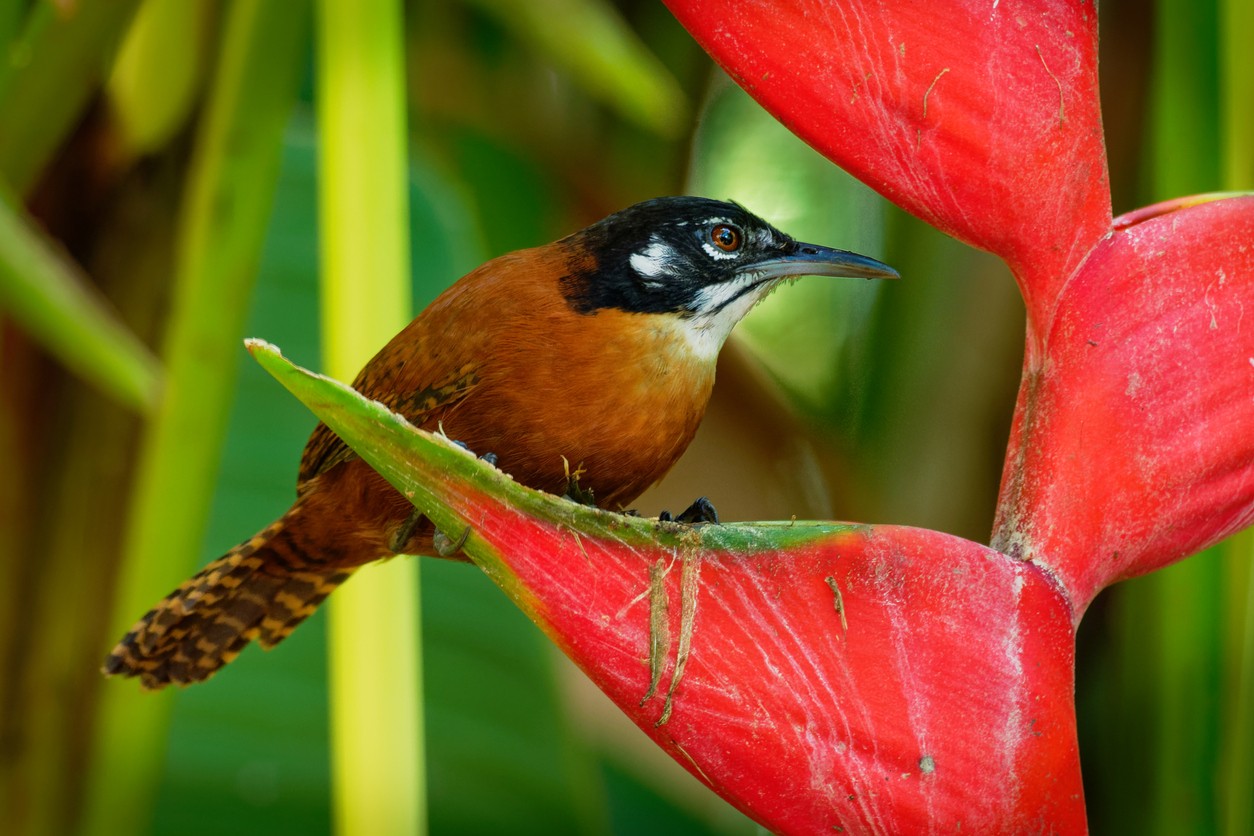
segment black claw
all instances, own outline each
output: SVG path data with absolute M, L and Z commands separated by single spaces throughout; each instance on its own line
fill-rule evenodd
M 668 510 L 661 510 L 658 515 L 658 520 L 662 522 L 672 522 L 674 521 L 672 516 Z
M 718 514 L 715 508 L 706 497 L 699 497 L 683 512 L 674 519 L 675 522 L 694 524 L 704 523 L 719 524 Z M 669 518 L 669 514 L 665 515 Z
M 437 528 L 433 535 L 433 544 L 439 557 L 449 558 L 457 554 L 465 544 L 471 531 L 471 527 L 467 526 L 456 541 L 454 541 Z

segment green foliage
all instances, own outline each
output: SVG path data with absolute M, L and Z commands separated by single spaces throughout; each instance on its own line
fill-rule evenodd
M 607 0 L 552 0 L 546 3 L 519 3 L 508 0 L 474 0 L 475 5 L 497 18 L 549 61 L 562 68 L 566 76 L 628 119 L 643 127 L 667 136 L 674 136 L 685 128 L 686 105 L 683 94 L 671 74 Z M 553 26 L 555 20 L 563 21 L 561 26 Z
M 191 572 L 204 529 L 238 357 L 229 346 L 242 331 L 245 303 L 252 293 L 257 256 L 270 210 L 281 135 L 295 96 L 306 18 L 266 3 L 237 3 L 225 22 L 222 51 L 190 165 L 188 190 L 179 220 L 173 298 L 163 354 L 167 375 L 160 404 L 143 440 L 111 633 L 120 635 L 149 605 Z M 142 825 L 160 763 L 159 743 L 164 733 L 169 697 L 147 697 L 114 682 L 104 693 L 84 829 L 102 834 L 137 830 Z
M 53 352 L 64 364 L 132 407 L 146 411 L 154 406 L 159 382 L 156 360 L 142 343 L 122 324 L 96 289 L 87 283 L 72 263 L 25 218 L 12 199 L 0 194 L 0 309 Z
M 185 124 L 196 102 L 207 64 L 207 54 L 216 22 L 216 5 L 207 0 L 155 0 L 142 5 L 112 66 L 107 85 L 109 102 L 128 152 L 141 155 L 154 152 L 166 145 Z
M 16 40 L 5 43 L 8 59 L 0 65 L 0 140 L 0 176 L 22 194 L 35 183 L 48 160 L 70 132 L 104 76 L 111 52 L 115 49 L 139 5 L 139 0 L 78 0 L 71 14 L 64 14 L 55 2 L 35 2 L 26 16 Z

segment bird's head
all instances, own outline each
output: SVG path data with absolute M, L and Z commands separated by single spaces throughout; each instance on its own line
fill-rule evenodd
M 750 309 L 784 280 L 804 275 L 873 278 L 898 278 L 896 271 L 877 260 L 851 252 L 799 242 L 737 204 L 696 197 L 664 197 L 635 204 L 565 239 L 562 243 L 581 252 L 577 266 L 562 282 L 562 290 L 570 306 L 579 314 L 595 314 L 598 310 L 615 309 L 632 313 L 674 315 L 697 353 L 714 357 L 734 326 Z

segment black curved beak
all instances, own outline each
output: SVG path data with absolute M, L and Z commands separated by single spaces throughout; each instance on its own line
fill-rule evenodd
M 751 265 L 745 265 L 744 272 L 758 273 L 765 280 L 807 275 L 875 279 L 899 279 L 900 275 L 895 269 L 875 259 L 848 251 L 799 242 L 778 256 L 766 258 Z

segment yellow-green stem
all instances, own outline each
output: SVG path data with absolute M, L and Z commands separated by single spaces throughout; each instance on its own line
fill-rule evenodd
M 348 381 L 381 344 L 406 323 L 411 305 L 408 235 L 407 170 L 402 4 L 396 0 L 319 0 L 317 27 L 317 85 L 324 359 L 329 374 Z M 332 773 L 336 831 L 344 836 L 424 833 L 426 828 L 418 597 L 418 561 L 404 558 L 361 569 L 329 603 Z
M 1220 7 L 1220 105 L 1222 129 L 1223 179 L 1222 188 L 1229 190 L 1254 191 L 1254 120 L 1249 117 L 1254 103 L 1254 59 L 1249 48 L 1249 33 L 1254 30 L 1254 5 L 1246 0 L 1222 0 Z
M 1219 787 L 1219 824 L 1224 834 L 1250 833 L 1254 825 L 1254 800 L 1249 789 L 1254 785 L 1254 668 L 1254 569 L 1254 530 L 1247 530 L 1220 545 L 1223 555 L 1223 581 L 1226 592 L 1223 658 L 1224 662 L 1220 727 L 1225 730 L 1220 742 Z M 1254 6 L 1246 0 L 1222 0 L 1219 7 L 1221 162 L 1223 179 L 1220 187 L 1229 190 L 1254 190 L 1254 128 L 1248 114 L 1254 102 L 1254 58 L 1246 42 L 1254 22 Z

